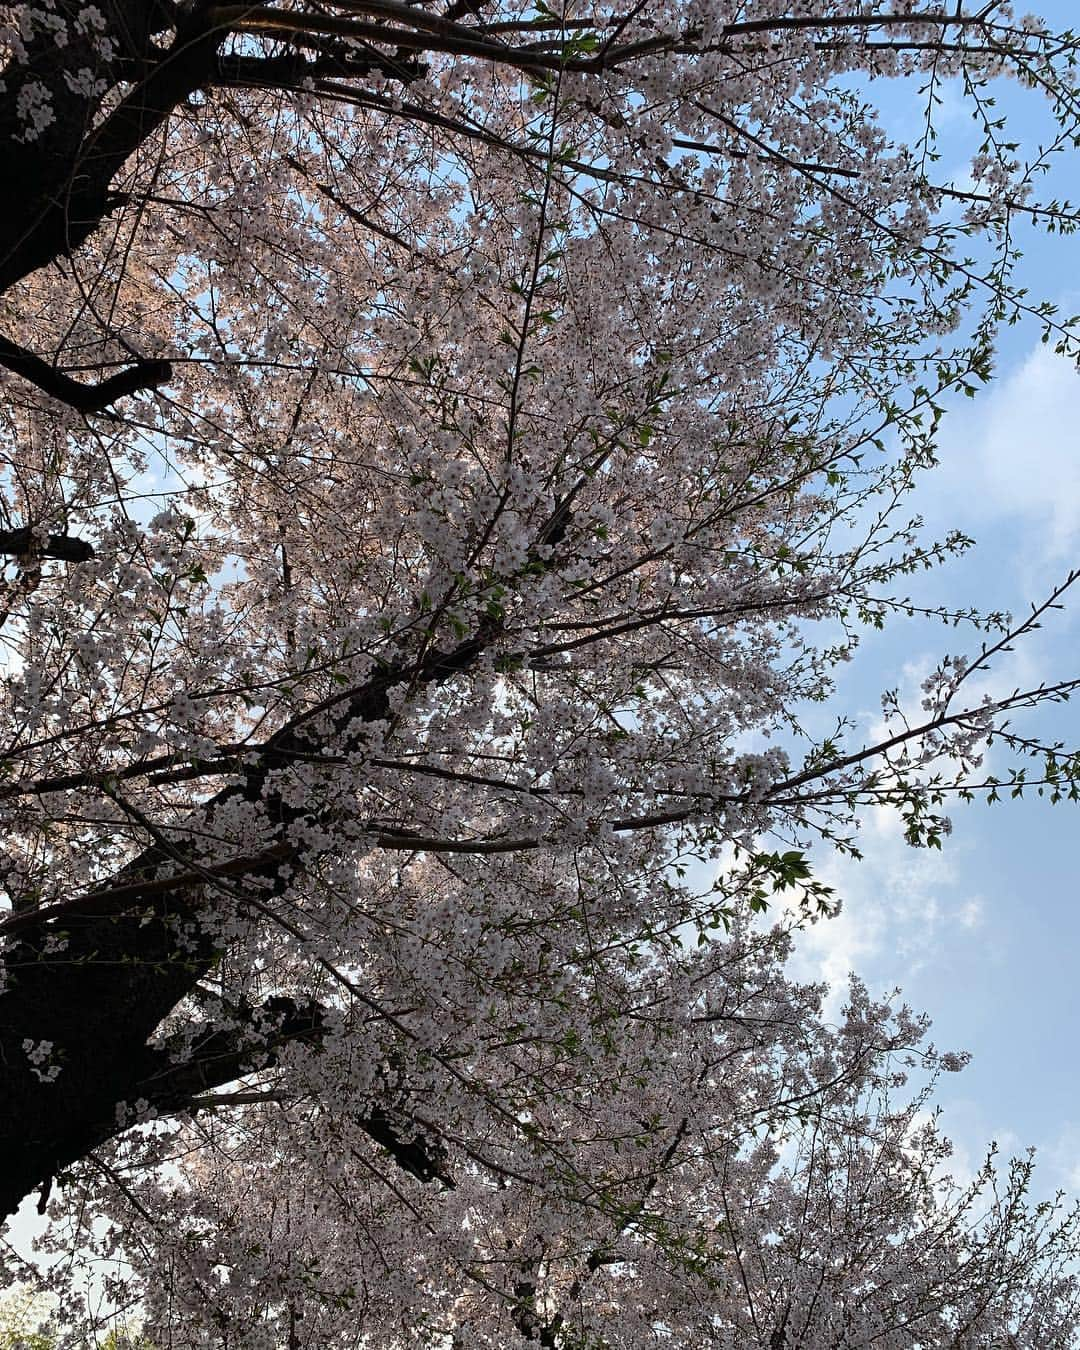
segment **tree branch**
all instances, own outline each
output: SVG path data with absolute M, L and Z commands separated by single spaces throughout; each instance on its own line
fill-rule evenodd
M 248 1018 L 240 1026 L 212 1030 L 189 1048 L 180 1040 L 186 1056 L 181 1063 L 175 1063 L 176 1041 L 148 1049 L 143 1074 L 132 1090 L 163 1113 L 174 1114 L 221 1105 L 241 1105 L 276 1099 L 272 1094 L 254 1092 L 227 1094 L 218 1099 L 199 1095 L 233 1082 L 256 1069 L 274 1068 L 282 1045 L 299 1040 L 318 1047 L 326 1031 L 326 1012 L 317 1002 L 298 1003 L 289 997 L 274 996 L 258 1007 L 242 1009 Z M 355 1123 L 378 1145 L 388 1153 L 400 1168 L 425 1183 L 438 1179 L 449 1190 L 455 1185 L 448 1171 L 446 1146 L 433 1134 L 430 1126 L 418 1127 L 403 1104 L 408 1090 L 387 1084 L 386 1093 L 400 1102 L 400 1107 L 375 1104 L 364 1114 L 355 1116 Z
M 0 335 L 0 364 L 32 383 L 47 394 L 84 413 L 101 412 L 118 399 L 143 389 L 155 388 L 172 378 L 172 366 L 167 360 L 139 360 L 96 384 L 81 383 L 35 354 Z
M 93 546 L 84 540 L 64 534 L 49 534 L 44 543 L 37 542 L 31 527 L 23 527 L 15 530 L 0 530 L 0 554 L 22 557 L 49 558 L 71 562 L 85 562 L 94 556 Z

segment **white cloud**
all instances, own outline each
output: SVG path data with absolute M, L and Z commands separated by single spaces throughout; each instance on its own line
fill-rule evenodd
M 843 1002 L 849 974 L 854 971 L 880 990 L 905 985 L 914 976 L 948 964 L 951 955 L 966 946 L 972 932 L 985 922 L 985 899 L 966 878 L 976 840 L 949 839 L 942 850 L 912 848 L 906 841 L 903 817 L 895 807 L 880 805 L 863 811 L 857 843 L 863 858 L 857 861 L 820 849 L 812 855 L 816 877 L 833 888 L 843 907 L 838 916 L 806 928 L 797 935 L 793 972 L 799 978 L 828 982 L 831 989 L 826 1008 L 833 1016 Z M 1037 685 L 1040 676 L 1035 653 L 1023 645 L 1003 655 L 991 670 L 973 676 L 963 703 L 977 707 L 985 694 L 1000 699 L 1016 688 Z M 924 719 L 921 684 L 941 655 L 913 655 L 904 665 L 897 682 L 900 705 L 912 725 Z M 865 711 L 860 718 L 868 743 L 881 742 L 897 730 L 877 714 Z
M 960 905 L 956 913 L 956 919 L 961 928 L 970 931 L 980 926 L 983 921 L 984 913 L 984 903 L 982 897 L 974 896 Z
M 1074 1194 L 1080 1194 L 1080 1123 L 1066 1122 L 1059 1127 L 1055 1137 L 1040 1151 L 1056 1184 Z
M 875 807 L 865 815 L 859 845 L 863 855 L 861 862 L 827 855 L 818 858 L 815 873 L 820 880 L 833 887 L 843 906 L 839 915 L 807 927 L 797 934 L 792 972 L 798 978 L 829 983 L 828 1014 L 835 1015 L 844 1000 L 849 975 L 853 970 L 881 991 L 903 984 L 947 954 L 961 933 L 969 932 L 983 920 L 983 898 L 963 891 L 956 846 L 945 852 L 912 849 L 905 840 L 901 815 L 891 807 Z
M 941 465 L 930 488 L 947 499 L 943 506 L 950 519 L 959 524 L 1006 520 L 1022 523 L 1036 563 L 1054 563 L 1073 557 L 1080 534 L 1080 378 L 1074 363 L 1041 345 L 969 408 L 956 408 L 944 421 L 941 442 Z

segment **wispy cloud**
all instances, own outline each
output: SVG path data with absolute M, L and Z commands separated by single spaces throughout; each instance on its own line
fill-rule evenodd
M 1042 344 L 970 408 L 957 408 L 943 423 L 940 467 L 931 486 L 945 516 L 959 524 L 1015 523 L 1022 527 L 1031 564 L 1044 565 L 1074 559 L 1080 536 L 1080 379 L 1075 364 Z
M 833 887 L 842 904 L 840 915 L 805 928 L 797 937 L 792 969 L 798 977 L 829 983 L 828 1011 L 835 1013 L 845 997 L 849 973 L 855 971 L 881 990 L 901 986 L 934 964 L 950 945 L 983 923 L 984 899 L 965 886 L 959 848 L 943 852 L 913 849 L 906 843 L 901 815 L 891 807 L 875 807 L 865 815 L 859 845 L 864 857 L 859 862 L 828 854 L 817 860 L 816 876 Z

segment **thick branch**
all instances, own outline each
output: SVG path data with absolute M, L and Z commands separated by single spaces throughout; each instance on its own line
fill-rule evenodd
M 12 79 L 0 103 L 0 128 L 8 132 L 0 152 L 0 172 L 6 182 L 20 184 L 19 209 L 7 211 L 0 226 L 0 292 L 32 272 L 74 252 L 124 198 L 109 195 L 112 181 L 130 158 L 165 123 L 178 105 L 211 80 L 226 30 L 207 27 L 199 4 L 184 7 L 184 18 L 169 49 L 162 54 L 152 43 L 150 29 L 161 26 L 157 18 L 147 26 L 146 12 L 152 7 L 139 4 L 114 6 L 114 28 L 133 63 L 146 69 L 145 77 L 133 85 L 102 123 L 84 137 L 84 129 L 93 123 L 98 101 L 72 95 L 64 75 L 78 68 L 77 48 L 43 52 L 32 68 L 37 77 L 45 77 L 57 119 L 43 143 L 24 141 L 18 104 L 23 82 Z M 88 53 L 84 62 L 92 69 L 97 59 Z
M 259 1007 L 246 1010 L 249 1024 L 211 1031 L 189 1048 L 182 1045 L 184 1058 L 176 1064 L 173 1044 L 150 1048 L 146 1055 L 144 1076 L 135 1084 L 135 1092 L 164 1115 L 196 1110 L 215 1105 L 214 1098 L 200 1098 L 200 1094 L 235 1081 L 256 1068 L 274 1068 L 282 1045 L 299 1040 L 318 1047 L 326 1031 L 326 1011 L 314 1001 L 300 1004 L 288 997 L 272 997 Z M 437 1179 L 450 1189 L 454 1183 L 447 1170 L 447 1151 L 428 1126 L 419 1128 L 410 1119 L 400 1087 L 387 1087 L 387 1105 L 377 1103 L 355 1121 L 366 1134 L 390 1155 L 398 1166 L 424 1183 Z M 401 1110 L 394 1110 L 394 1099 L 401 1100 Z M 244 1094 L 237 1094 L 237 1101 L 242 1105 Z
M 259 854 L 216 864 L 177 865 L 183 851 L 154 844 L 91 897 L 16 912 L 3 923 L 3 933 L 16 944 L 4 954 L 10 983 L 0 998 L 0 1097 L 7 1104 L 0 1116 L 0 1153 L 9 1168 L 0 1181 L 0 1214 L 12 1211 L 27 1193 L 126 1127 L 116 1105 L 146 1097 L 156 1062 L 150 1040 L 160 1022 L 196 985 L 213 963 L 215 943 L 202 919 L 216 880 L 240 875 L 260 905 L 284 884 L 281 867 L 304 864 L 307 848 L 287 842 L 291 826 L 309 813 L 282 800 L 271 784 L 271 775 L 311 752 L 319 739 L 308 731 L 314 719 L 327 716 L 346 750 L 361 743 L 363 724 L 388 718 L 393 688 L 447 680 L 473 666 L 499 630 L 489 624 L 450 651 L 431 647 L 414 661 L 383 668 L 358 687 L 301 714 L 263 745 L 242 777 L 218 793 L 203 810 L 207 816 L 239 798 L 261 808 L 279 840 Z M 401 1136 L 390 1112 L 372 1114 L 363 1128 L 421 1180 L 444 1175 L 421 1143 Z M 55 1081 L 41 1081 L 23 1046 L 26 1040 L 51 1042 L 61 1071 Z M 223 1055 L 218 1067 L 230 1082 L 239 1072 L 221 1047 L 209 1047 L 199 1063 L 204 1075 L 215 1053 Z M 182 1085 L 185 1101 L 209 1085 L 205 1078 Z M 243 905 L 242 891 L 230 902 Z
M 28 526 L 13 530 L 0 530 L 0 554 L 22 557 L 49 558 L 71 562 L 85 562 L 94 556 L 94 549 L 86 540 L 64 534 L 49 534 L 43 543 L 38 543 L 35 539 L 33 530 Z
M 140 360 L 95 384 L 83 384 L 30 351 L 0 335 L 0 365 L 25 378 L 47 394 L 82 412 L 100 412 L 120 398 L 143 389 L 156 388 L 171 378 L 172 368 L 167 360 Z

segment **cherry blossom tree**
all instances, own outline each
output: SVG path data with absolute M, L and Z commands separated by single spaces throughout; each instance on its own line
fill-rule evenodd
M 366 1315 L 383 1337 L 413 1308 L 411 1271 L 433 1273 L 429 1325 L 454 1336 L 453 1319 L 573 1346 L 595 1336 L 612 1287 L 628 1288 L 640 1247 L 653 1288 L 685 1258 L 710 1268 L 689 1196 L 699 1193 L 716 1232 L 753 1245 L 760 1283 L 722 1296 L 707 1317 L 833 1344 L 862 1279 L 881 1291 L 865 1318 L 901 1319 L 896 1268 L 856 1276 L 843 1297 L 840 1255 L 819 1256 L 823 1293 L 811 1310 L 782 1194 L 806 1196 L 807 1251 L 848 1231 L 815 1189 L 817 1159 L 851 1150 L 852 1178 L 877 1155 L 856 1156 L 881 1050 L 841 1053 L 744 927 L 776 887 L 812 916 L 833 901 L 808 871 L 805 848 L 816 839 L 849 848 L 858 810 L 869 802 L 897 807 L 913 843 L 939 844 L 949 795 L 1035 782 L 1072 794 L 1077 757 L 1010 723 L 1016 711 L 1069 693 L 1076 681 L 981 698 L 976 687 L 994 658 L 1057 602 L 1071 578 L 1020 624 L 957 610 L 941 617 L 975 626 L 975 655 L 947 657 L 927 682 L 918 716 L 886 698 L 890 730 L 867 744 L 843 717 L 835 735 L 804 731 L 805 709 L 824 703 L 862 628 L 918 608 L 902 578 L 967 545 L 925 537 L 902 509 L 910 484 L 931 464 L 942 400 L 989 377 L 996 324 L 1028 316 L 1066 350 L 1072 329 L 1015 282 L 1017 221 L 1069 229 L 1071 207 L 1034 195 L 1053 154 L 1073 144 L 1075 41 L 995 3 L 949 10 L 812 0 L 791 15 L 768 3 L 3 5 L 2 153 L 17 198 L 0 223 L 5 674 L 0 799 L 3 801 L 0 1211 L 35 1191 L 141 1208 L 199 1232 L 223 1259 L 160 1284 L 187 1307 L 232 1249 L 223 1196 L 258 1207 L 235 1231 L 258 1246 L 270 1164 L 297 1179 L 292 1211 L 306 1234 L 367 1206 L 366 1281 L 379 1262 L 385 1295 Z M 908 1311 L 964 1335 L 1026 1336 L 1035 1283 L 986 1305 L 944 1298 L 943 1267 L 913 1276 Z M 897 1206 L 887 1240 L 902 1245 L 944 1221 L 916 1202 L 907 1146 L 912 1119 L 881 1106 Z M 933 101 L 946 80 L 961 91 L 980 129 L 968 179 L 938 179 Z M 796 1097 L 820 1145 L 792 1181 L 767 1146 L 745 1152 L 755 1113 L 768 1121 Z M 1049 135 L 1027 155 L 1002 128 L 992 83 L 1012 75 L 1044 99 Z M 299 1270 L 276 1210 L 263 1309 L 291 1345 Z M 941 1239 L 984 1292 L 997 1233 L 1041 1232 L 1010 1205 L 979 1237 Z M 895 76 L 930 114 L 915 140 L 892 139 L 874 110 L 875 92 Z M 627 1316 L 625 1345 L 662 1336 L 656 1294 Z M 746 987 L 768 1004 L 759 1040 L 728 1025 Z M 478 1271 L 501 1241 L 490 1309 L 473 1317 Z M 176 1150 L 198 1149 L 190 1191 L 166 1184 Z M 994 778 L 979 768 L 994 742 L 1014 761 Z M 719 1065 L 734 1060 L 729 1102 L 719 1102 Z M 246 1335 L 221 1307 L 218 1337 Z M 159 1224 L 153 1250 L 179 1271 Z M 717 1203 L 744 1216 L 715 1229 Z
M 544 1049 L 548 1086 L 534 1095 L 526 1132 L 490 1114 L 432 1185 L 409 1181 L 371 1151 L 349 1103 L 318 1085 L 216 1097 L 188 1123 L 130 1136 L 67 1190 L 50 1245 L 101 1263 L 111 1303 L 142 1308 L 147 1339 L 157 1347 L 603 1347 L 676 1346 L 775 1347 L 1072 1347 L 1078 1343 L 1080 1211 L 1030 1202 L 1031 1158 L 1015 1160 L 1001 1176 L 992 1155 L 973 1178 L 950 1177 L 950 1148 L 927 1104 L 937 1072 L 961 1067 L 965 1057 L 933 1050 L 923 1018 L 871 998 L 857 982 L 835 1027 L 821 1018 L 821 988 L 793 985 L 783 973 L 790 936 L 743 927 L 710 952 L 675 953 L 640 981 L 633 1004 L 595 1018 L 588 1043 Z M 81 1324 L 69 1279 L 52 1282 L 68 1324 Z M 696 995 L 680 1007 L 671 992 L 680 983 Z M 168 1176 L 159 1167 L 164 1157 L 180 1160 Z M 432 1109 L 418 1093 L 415 1119 Z

